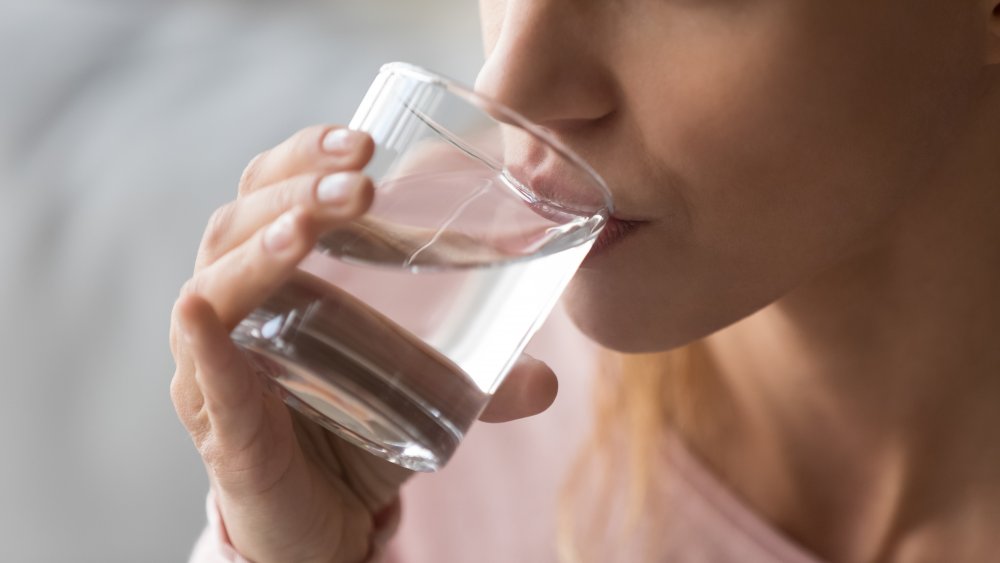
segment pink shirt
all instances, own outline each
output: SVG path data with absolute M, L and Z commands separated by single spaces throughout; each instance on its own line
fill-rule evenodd
M 528 352 L 549 363 L 560 377 L 560 393 L 555 405 L 540 416 L 507 424 L 475 424 L 449 465 L 437 473 L 417 475 L 405 487 L 402 494 L 402 524 L 380 560 L 389 563 L 551 563 L 556 561 L 555 531 L 558 491 L 580 442 L 589 431 L 589 381 L 593 376 L 592 347 L 557 310 L 533 340 Z M 665 462 L 665 474 L 652 492 L 669 508 L 669 517 L 662 522 L 663 561 L 709 563 L 821 563 L 755 514 L 718 480 L 676 437 L 667 436 L 659 453 Z M 195 547 L 190 563 L 244 562 L 227 542 L 211 494 L 207 505 L 209 524 Z M 625 562 L 634 560 L 624 548 L 607 560 Z

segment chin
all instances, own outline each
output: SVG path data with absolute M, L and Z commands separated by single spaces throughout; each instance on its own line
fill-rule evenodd
M 567 289 L 563 299 L 564 307 L 569 318 L 583 334 L 605 348 L 624 353 L 649 353 L 663 351 L 682 346 L 705 334 L 698 331 L 685 330 L 678 323 L 665 326 L 661 308 L 646 303 L 641 299 L 617 299 L 608 291 L 600 291 L 577 276 Z
M 654 271 L 633 271 L 620 263 L 612 266 L 578 271 L 563 295 L 563 304 L 568 317 L 583 334 L 605 348 L 624 353 L 655 353 L 682 347 L 728 326 L 756 309 L 744 296 L 727 294 L 723 291 L 712 291 L 712 279 L 701 283 L 683 283 Z M 647 283 L 648 279 L 658 279 L 659 283 Z

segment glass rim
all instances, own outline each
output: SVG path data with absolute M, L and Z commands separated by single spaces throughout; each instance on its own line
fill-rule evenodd
M 380 67 L 379 73 L 395 73 L 439 86 L 458 96 L 498 111 L 506 118 L 512 120 L 512 124 L 548 145 L 571 164 L 579 168 L 592 179 L 604 202 L 603 208 L 607 211 L 608 219 L 614 212 L 614 204 L 610 189 L 601 175 L 587 162 L 553 135 L 516 111 L 501 103 L 466 86 L 462 83 L 441 74 L 411 63 L 397 61 L 384 64 Z

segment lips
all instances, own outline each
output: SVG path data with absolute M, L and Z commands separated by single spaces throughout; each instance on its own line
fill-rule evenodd
M 563 212 L 574 210 L 588 215 L 606 207 L 607 203 L 602 189 L 597 189 L 597 183 L 583 170 L 567 165 L 535 146 L 519 159 L 509 159 L 506 167 L 509 174 L 519 182 L 530 186 L 530 190 L 542 201 L 537 202 L 540 208 L 548 207 L 547 202 L 553 202 Z M 616 210 L 608 220 L 588 254 L 587 259 L 604 253 L 611 247 L 637 230 L 648 221 L 631 218 L 627 219 L 622 217 L 621 210 Z M 543 216 L 547 216 L 545 212 L 540 212 Z
M 551 162 L 543 163 L 520 163 L 507 166 L 507 171 L 511 177 L 524 186 L 539 200 L 552 203 L 567 210 L 574 210 L 585 215 L 590 215 L 608 207 L 603 189 L 584 170 Z
M 637 221 L 627 220 L 611 217 L 606 224 L 597 238 L 587 256 L 587 261 L 593 257 L 606 253 L 608 249 L 633 233 L 647 223 L 644 221 Z

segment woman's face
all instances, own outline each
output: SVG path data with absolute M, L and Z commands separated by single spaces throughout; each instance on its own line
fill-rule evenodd
M 603 174 L 615 197 L 618 217 L 648 222 L 585 264 L 566 293 L 568 311 L 582 330 L 602 344 L 624 351 L 652 351 L 677 346 L 734 322 L 872 244 L 874 233 L 917 190 L 935 188 L 922 179 L 949 148 L 949 139 L 970 120 L 984 74 L 983 2 L 958 0 L 480 0 L 487 58 L 476 88 L 514 107 L 558 136 Z

